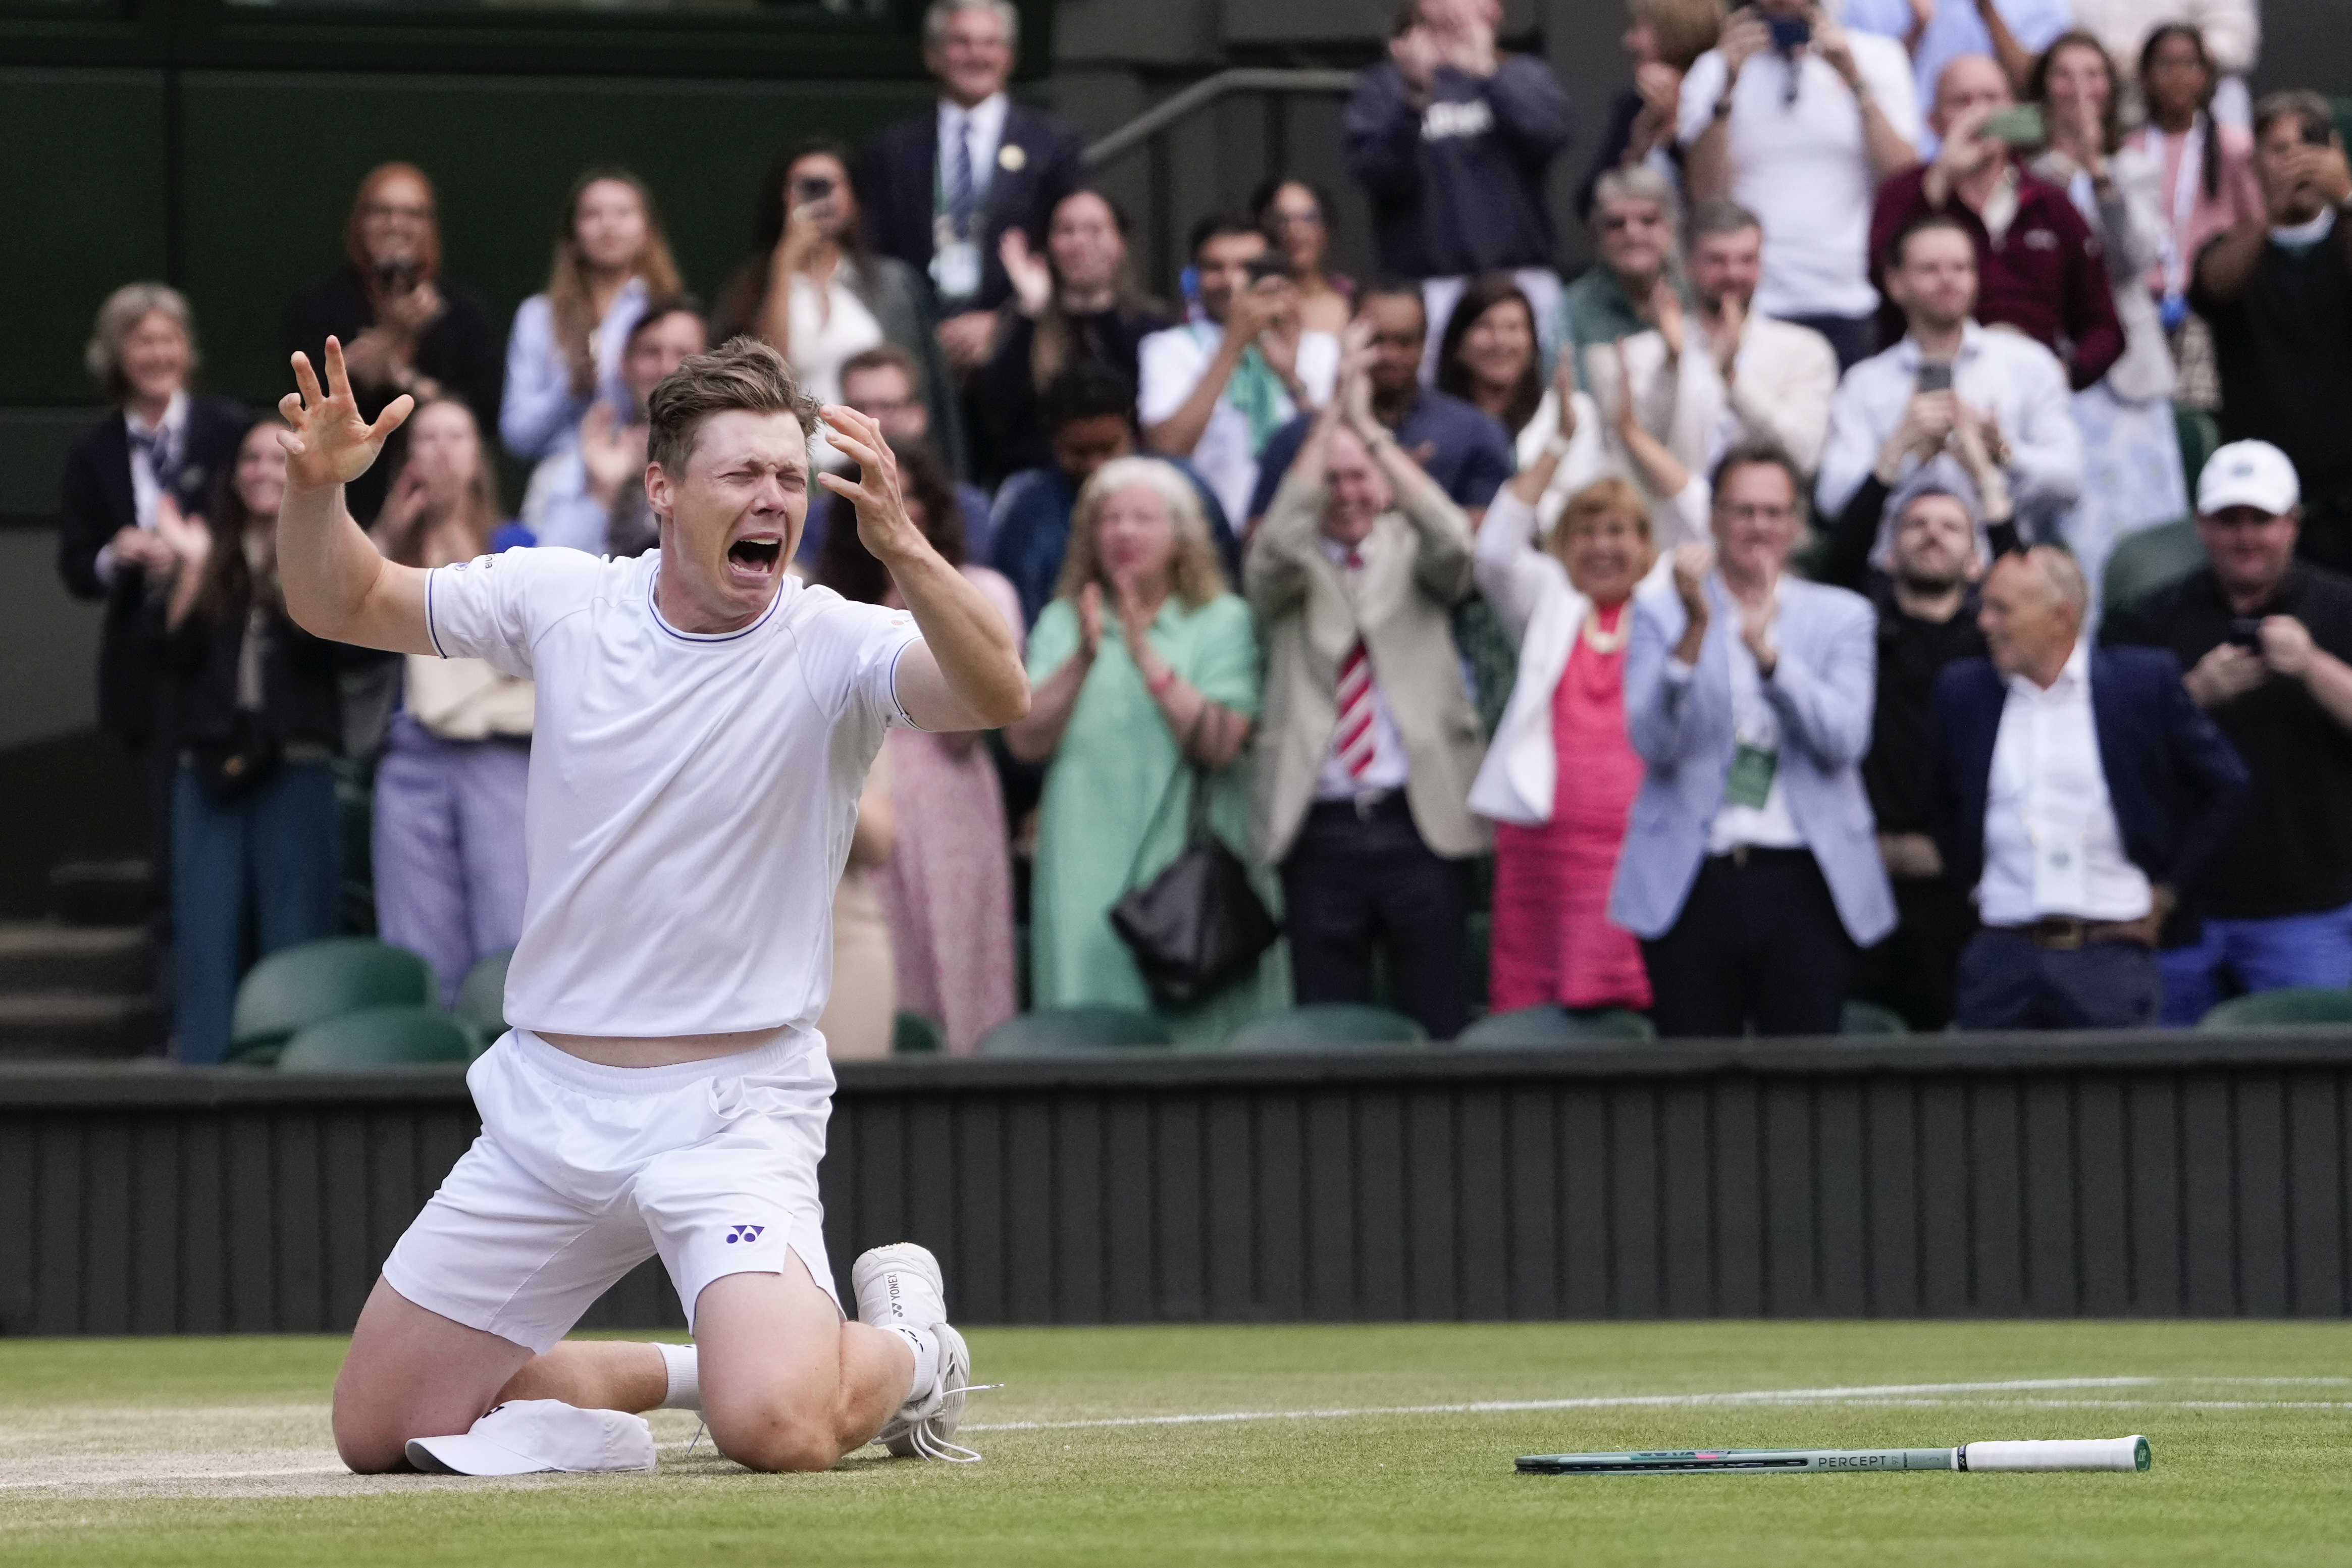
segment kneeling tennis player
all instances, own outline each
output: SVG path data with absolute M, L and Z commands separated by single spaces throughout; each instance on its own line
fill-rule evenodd
M 313 635 L 383 650 L 485 660 L 537 683 L 538 707 L 525 823 L 530 894 L 505 996 L 509 1031 L 468 1072 L 484 1130 L 386 1259 L 334 1388 L 333 1429 L 343 1460 L 359 1472 L 441 1467 L 430 1440 L 460 1434 L 506 1402 L 534 1401 L 531 1430 L 593 1412 L 699 1408 L 720 1451 L 759 1470 L 821 1469 L 877 1436 L 898 1453 L 950 1458 L 971 1367 L 930 1254 L 907 1243 L 866 1253 L 853 1271 L 859 1321 L 844 1321 L 822 1236 L 817 1175 L 835 1081 L 815 1025 L 830 985 L 832 897 L 849 847 L 862 783 L 889 726 L 956 731 L 1000 727 L 1027 711 L 1028 685 L 1004 618 L 926 542 L 902 501 L 894 459 L 874 420 L 807 399 L 773 348 L 742 338 L 684 364 L 652 392 L 646 492 L 659 522 L 659 549 L 632 561 L 538 548 L 423 571 L 384 561 L 341 500 L 414 405 L 400 397 L 372 425 L 359 416 L 338 343 L 325 345 L 326 385 L 297 353 L 277 552 L 287 608 Z M 811 498 L 808 440 L 821 418 L 861 478 L 817 480 L 855 505 L 860 541 L 889 569 L 908 611 L 853 603 L 788 575 Z M 695 1347 L 562 1341 L 609 1285 L 658 1252 L 687 1310 Z

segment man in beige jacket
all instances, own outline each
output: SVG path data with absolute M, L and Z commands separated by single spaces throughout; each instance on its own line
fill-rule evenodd
M 1449 611 L 1474 589 L 1471 523 L 1370 414 L 1367 383 L 1357 367 L 1317 420 L 1249 548 L 1244 579 L 1268 651 L 1264 706 L 1255 742 L 1254 851 L 1282 875 L 1297 999 L 1301 1004 L 1369 1001 L 1374 943 L 1383 951 L 1392 1000 L 1437 1039 L 1454 1038 L 1466 1020 L 1467 989 L 1463 938 L 1467 859 L 1487 847 L 1487 832 L 1465 804 L 1484 753 L 1484 740 L 1449 629 Z

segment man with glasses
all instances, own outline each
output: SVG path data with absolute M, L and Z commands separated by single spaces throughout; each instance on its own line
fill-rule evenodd
M 1561 293 L 1554 335 L 1559 344 L 1577 353 L 1580 384 L 1586 384 L 1585 351 L 1656 328 L 1668 316 L 1677 320 L 1688 301 L 1669 264 L 1676 246 L 1680 217 L 1679 202 L 1667 177 L 1644 165 L 1605 172 L 1596 183 L 1593 224 L 1599 259 Z
M 844 404 L 876 422 L 888 441 L 929 446 L 944 468 L 947 459 L 930 441 L 929 408 L 922 395 L 920 369 L 911 355 L 895 344 L 884 343 L 853 356 L 843 363 L 839 376 Z M 985 561 L 992 544 L 991 501 L 984 489 L 958 480 L 953 486 L 963 524 L 966 559 Z M 796 561 L 813 570 L 837 510 L 844 520 L 850 516 L 848 510 L 813 501 Z
M 1673 555 L 1673 592 L 1639 596 L 1624 680 L 1629 736 L 1648 769 L 1633 809 L 1611 900 L 1610 920 L 1642 939 L 1661 1036 L 1826 1035 L 1837 1032 L 1858 948 L 1879 942 L 1896 921 L 1860 769 L 1870 744 L 1874 692 L 1875 616 L 1862 595 L 1788 575 L 1788 557 L 1803 531 L 1801 478 L 1784 452 L 1744 445 L 1727 453 L 1713 476 L 1712 544 L 1684 544 Z
M 2352 984 L 2352 579 L 2295 559 L 2301 497 L 2295 469 L 2282 451 L 2265 442 L 2245 440 L 2217 450 L 2199 479 L 2197 526 L 2209 563 L 2195 573 L 2109 615 L 2102 637 L 2107 644 L 2166 647 L 2179 660 L 2189 694 L 2236 746 L 2252 778 L 2247 804 L 2191 893 L 2203 920 L 2200 940 L 2158 953 L 2165 1024 L 2191 1025 L 2229 992 Z

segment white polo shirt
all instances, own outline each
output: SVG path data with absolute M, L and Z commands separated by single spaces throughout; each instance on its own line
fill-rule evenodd
M 919 636 L 909 614 L 848 601 L 786 574 L 770 608 L 750 626 L 722 635 L 685 634 L 662 620 L 652 599 L 661 552 L 619 561 L 562 549 L 521 549 L 436 569 L 427 578 L 427 626 L 442 656 L 477 658 L 537 683 L 537 712 L 524 824 L 529 883 L 523 926 L 507 981 L 506 1018 L 516 1027 L 594 1036 L 657 1037 L 791 1027 L 813 1035 L 832 980 L 832 900 L 848 852 L 862 784 L 890 725 L 911 725 L 893 689 L 897 660 Z
M 1794 63 L 1769 49 L 1749 58 L 1734 87 L 1728 130 L 1733 198 L 1759 216 L 1764 235 L 1762 276 L 1752 304 L 1757 311 L 1774 317 L 1824 315 L 1858 317 L 1875 310 L 1879 297 L 1868 279 L 1867 249 L 1876 183 L 1865 155 L 1861 106 L 1837 71 L 1808 50 Z M 1848 37 L 1860 74 L 1895 132 L 1916 147 L 1923 128 L 1908 55 L 1896 40 L 1849 31 Z M 1727 76 L 1722 53 L 1712 49 L 1695 61 L 1681 89 L 1677 137 L 1686 148 L 1708 129 Z

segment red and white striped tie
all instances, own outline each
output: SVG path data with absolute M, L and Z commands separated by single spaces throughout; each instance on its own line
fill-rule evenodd
M 1339 665 L 1337 686 L 1339 721 L 1334 745 L 1339 758 L 1352 778 L 1361 780 L 1372 765 L 1377 749 L 1374 723 L 1373 678 L 1366 647 L 1360 639 L 1352 646 Z

